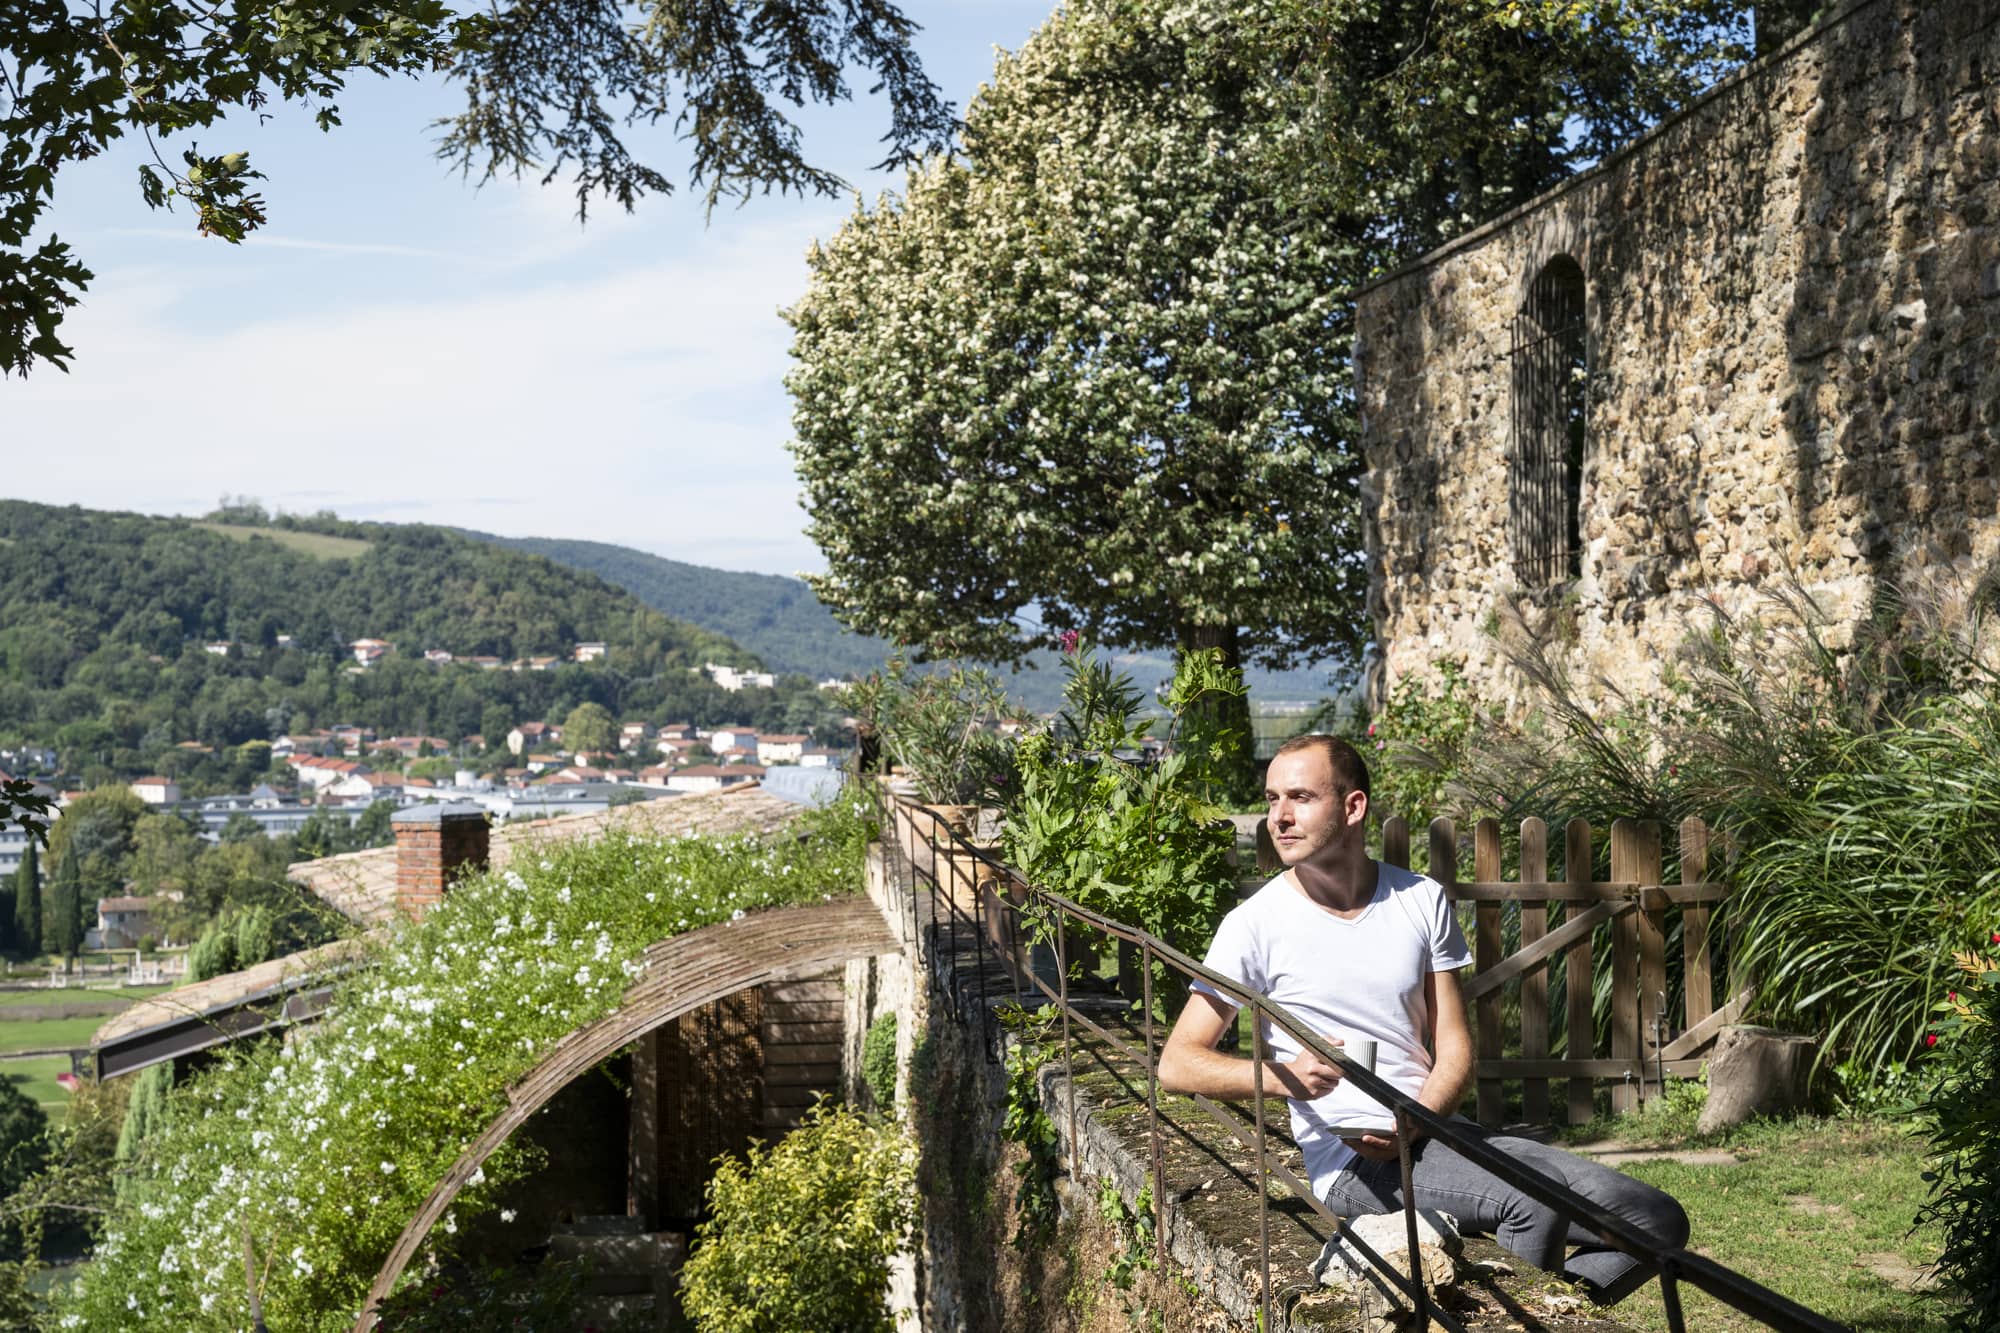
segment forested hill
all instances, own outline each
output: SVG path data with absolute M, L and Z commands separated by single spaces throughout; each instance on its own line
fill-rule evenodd
M 879 667 L 891 651 L 887 641 L 846 631 L 800 579 L 721 570 L 676 561 L 622 546 L 588 541 L 467 534 L 511 549 L 536 553 L 562 564 L 599 575 L 653 606 L 727 635 L 763 657 L 773 669 L 817 675 L 864 674 Z M 1334 665 L 1278 672 L 1252 667 L 1245 673 L 1254 695 L 1261 700 L 1317 701 L 1335 690 Z M 1018 703 L 1041 713 L 1060 707 L 1062 677 L 1055 652 L 1043 651 L 1030 656 L 1035 668 L 1007 673 L 1009 690 Z M 1117 663 L 1147 690 L 1169 679 L 1174 669 L 1170 653 L 1121 654 Z
M 588 699 L 629 717 L 700 711 L 718 721 L 753 705 L 722 693 L 692 669 L 707 659 L 751 666 L 758 659 L 722 636 L 660 614 L 597 577 L 439 528 L 319 519 L 212 523 L 0 501 L 0 739 L 59 745 L 122 771 L 179 741 L 222 747 L 343 721 L 388 732 L 455 738 L 498 724 L 554 717 Z M 523 672 L 433 666 L 422 659 L 426 649 L 502 658 L 567 657 L 583 641 L 603 641 L 611 650 L 602 663 Z M 389 641 L 396 652 L 362 673 L 345 645 L 364 637 Z M 226 641 L 233 646 L 218 656 L 204 646 Z
M 668 559 L 630 548 L 600 542 L 467 534 L 515 550 L 544 556 L 562 565 L 592 573 L 632 593 L 649 606 L 725 634 L 763 657 L 771 669 L 819 675 L 863 674 L 880 666 L 890 651 L 887 642 L 847 631 L 801 580 L 780 576 L 715 569 Z

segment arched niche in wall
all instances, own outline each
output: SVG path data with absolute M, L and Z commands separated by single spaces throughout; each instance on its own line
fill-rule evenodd
M 1589 370 L 1585 332 L 1585 276 L 1580 264 L 1566 253 L 1546 261 L 1529 285 L 1512 330 L 1511 449 L 1509 463 L 1509 526 L 1516 577 L 1525 590 L 1541 590 L 1559 586 L 1581 573 L 1581 485 L 1586 443 L 1586 407 Z

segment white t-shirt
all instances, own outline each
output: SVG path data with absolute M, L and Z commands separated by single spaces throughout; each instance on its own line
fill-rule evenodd
M 1269 997 L 1326 1038 L 1372 1039 L 1377 1043 L 1376 1074 L 1414 1097 L 1433 1066 L 1425 1042 L 1430 1026 L 1425 997 L 1425 976 L 1467 966 L 1472 959 L 1443 887 L 1428 877 L 1381 863 L 1374 897 L 1356 917 L 1343 919 L 1314 904 L 1281 873 L 1225 917 L 1204 960 L 1207 967 Z M 1357 1155 L 1332 1130 L 1360 1126 L 1390 1129 L 1394 1120 L 1388 1109 L 1343 1080 L 1321 1099 L 1291 1102 L 1292 1126 L 1316 1195 L 1324 1196 L 1332 1181 Z M 1295 1058 L 1302 1046 L 1285 1031 L 1266 1022 L 1265 1037 L 1276 1061 Z M 1198 980 L 1192 988 L 1233 1005 L 1235 1001 Z

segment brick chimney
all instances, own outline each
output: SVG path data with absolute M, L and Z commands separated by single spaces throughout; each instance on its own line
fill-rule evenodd
M 397 812 L 392 817 L 397 856 L 396 903 L 399 913 L 420 921 L 430 908 L 441 902 L 450 883 L 462 872 L 476 873 L 488 867 L 489 828 L 486 810 L 475 803 L 417 805 Z

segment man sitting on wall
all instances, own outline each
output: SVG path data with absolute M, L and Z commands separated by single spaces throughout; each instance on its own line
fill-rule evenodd
M 1376 1074 L 1440 1115 L 1453 1116 L 1473 1070 L 1472 1040 L 1455 971 L 1471 959 L 1445 890 L 1433 879 L 1374 861 L 1364 849 L 1370 778 L 1360 754 L 1338 738 L 1314 734 L 1287 742 L 1268 765 L 1266 787 L 1270 833 L 1286 870 L 1226 916 L 1205 959 L 1208 968 L 1270 998 L 1335 1045 L 1374 1042 Z M 1264 1087 L 1291 1098 L 1292 1126 L 1316 1195 L 1341 1216 L 1400 1211 L 1404 1202 L 1391 1113 L 1342 1079 L 1342 1070 L 1268 1025 Z M 1451 1214 L 1465 1231 L 1487 1233 L 1527 1262 L 1577 1281 L 1600 1305 L 1618 1302 L 1652 1277 L 1653 1267 L 1618 1251 L 1464 1158 L 1442 1141 L 1421 1137 L 1410 1146 L 1417 1205 Z M 1680 1247 L 1689 1235 L 1686 1215 L 1671 1196 L 1608 1168 L 1534 1141 L 1496 1135 L 1460 1118 L 1453 1123 L 1523 1164 L 1641 1227 L 1664 1247 Z M 1251 1061 L 1214 1048 L 1236 1017 L 1237 1003 L 1199 980 L 1162 1052 L 1158 1074 L 1164 1089 L 1238 1100 L 1253 1098 L 1256 1085 Z

